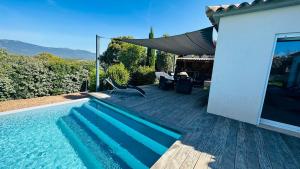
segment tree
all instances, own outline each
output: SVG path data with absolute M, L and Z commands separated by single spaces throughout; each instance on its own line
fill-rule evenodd
M 173 55 L 170 53 L 169 53 L 162 51 L 157 51 L 157 58 L 156 67 L 157 71 L 163 71 L 165 72 L 172 71 L 173 67 Z
M 120 53 L 126 43 L 119 40 L 117 39 L 130 39 L 134 37 L 128 36 L 121 36 L 123 37 L 119 37 L 112 39 L 108 46 L 107 50 L 106 50 L 100 58 L 101 61 L 109 65 L 120 62 L 119 61 L 119 59 Z
M 157 55 L 156 66 L 157 71 L 163 71 L 165 72 L 172 71 L 173 65 L 173 54 L 162 51 L 157 51 Z M 164 34 L 163 37 L 168 37 L 168 35 L 166 34 Z
M 125 43 L 120 53 L 119 59 L 125 66 L 128 70 L 132 71 L 137 68 L 139 67 L 137 66 L 143 65 L 143 63 L 146 57 L 146 51 L 144 47 L 139 46 L 127 43 Z
M 155 50 L 150 48 L 148 48 L 147 51 L 147 56 L 146 65 L 152 67 L 156 66 L 155 65 L 156 58 L 155 57 Z M 154 35 L 152 27 L 151 27 L 149 35 L 149 39 L 153 39 L 154 37 Z

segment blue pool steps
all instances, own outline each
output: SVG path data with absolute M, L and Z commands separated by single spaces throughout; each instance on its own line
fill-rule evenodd
M 124 149 L 124 144 L 127 145 L 126 142 L 121 142 L 120 144 L 120 140 L 116 140 L 116 138 L 111 138 L 108 134 L 112 135 L 116 135 L 114 136 L 117 137 L 121 138 L 120 133 L 117 132 L 111 129 L 112 126 L 110 126 L 106 124 L 101 122 L 94 119 L 92 119 L 95 123 L 93 123 L 88 120 L 81 114 L 75 111 L 74 112 L 75 116 L 86 125 L 89 127 L 94 134 L 112 149 L 113 149 L 116 154 L 126 163 L 131 167 L 134 168 L 139 168 L 144 169 L 142 168 L 147 168 L 147 166 L 134 156 L 126 149 L 130 149 L 129 148 L 134 150 L 136 148 L 127 146 Z M 100 122 L 97 126 L 94 124 L 98 122 Z M 99 128 L 101 124 L 101 131 Z M 104 129 L 107 133 L 103 132 Z M 106 130 L 111 130 L 109 131 Z
M 132 161 L 137 161 L 137 165 L 140 162 L 148 166 L 152 164 L 158 159 L 160 155 L 156 153 L 149 148 L 140 143 L 117 128 L 101 118 L 96 115 L 92 112 L 87 109 L 84 109 L 85 113 L 81 113 L 79 114 L 85 118 L 85 119 L 89 119 L 89 124 L 93 124 L 89 127 L 91 127 L 95 128 L 95 133 L 100 133 L 104 135 L 99 135 L 99 138 L 106 141 L 105 143 L 109 145 L 112 149 L 116 151 L 116 153 L 121 153 L 117 155 L 124 159 L 124 161 L 132 164 Z M 109 141 L 108 139 L 107 141 L 105 136 L 109 136 Z M 133 167 L 136 168 L 144 168 L 141 166 L 139 167 Z M 81 111 L 83 108 L 80 108 Z
M 90 105 L 89 104 L 85 104 L 84 107 L 94 112 L 95 114 L 104 119 L 116 127 L 120 130 L 124 132 L 128 135 L 135 139 L 137 141 L 143 144 L 158 154 L 163 154 L 167 149 L 168 148 L 164 146 L 148 137 L 147 137 L 138 131 L 132 128 L 131 128 L 122 122 L 112 117 L 107 114 L 102 112 L 103 111 L 98 110 Z
M 180 135 L 171 131 L 165 129 L 161 127 L 144 120 L 134 116 L 130 114 L 119 109 L 111 109 L 112 106 L 106 103 L 97 101 L 98 100 L 91 100 L 88 104 L 116 119 L 123 122 L 123 123 L 132 128 L 142 133 L 148 137 L 158 142 L 166 147 L 168 147 L 172 144 L 173 144 L 175 140 L 180 138 Z M 149 124 L 151 125 L 146 125 Z
M 88 168 L 100 169 L 104 169 L 102 165 L 89 150 L 78 137 L 66 123 L 61 119 L 59 119 L 57 123 L 61 129 L 65 134 L 68 139 L 71 140 L 71 143 L 76 150 L 79 154 L 80 156 L 84 158 L 83 160 Z
M 60 128 L 76 151 L 88 168 L 138 168 L 136 169 L 150 168 L 159 158 L 180 136 L 178 133 L 162 128 L 162 127 L 139 118 L 130 114 L 123 110 L 103 102 L 93 99 L 84 104 L 80 107 L 73 108 L 68 116 L 60 118 L 57 123 Z
M 109 104 L 102 101 L 100 101 L 96 99 L 92 99 L 88 104 L 92 104 L 92 102 L 94 106 L 96 102 L 96 104 L 97 106 L 103 108 L 105 107 L 113 111 L 123 115 L 124 116 L 128 117 L 124 119 L 132 119 L 139 123 L 149 127 L 148 129 L 152 129 L 151 128 L 157 131 L 165 134 L 172 137 L 172 139 L 178 139 L 182 136 L 181 135 L 175 132 L 164 128 L 160 126 L 143 119 L 133 115 L 132 114 L 125 111 L 126 110 L 121 109 Z
M 118 157 L 107 147 L 105 143 L 100 140 L 91 132 L 89 128 L 88 128 L 75 117 L 73 113 L 68 116 L 63 117 L 59 119 L 57 123 L 60 128 L 64 134 L 69 140 L 74 148 L 82 159 L 85 164 L 88 168 L 98 169 L 103 168 L 107 169 L 108 168 L 112 168 L 116 169 L 121 168 L 131 168 Z

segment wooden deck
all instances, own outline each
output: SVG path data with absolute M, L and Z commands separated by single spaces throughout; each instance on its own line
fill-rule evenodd
M 145 99 L 134 92 L 121 92 L 109 96 L 99 93 L 93 95 L 126 108 L 147 119 L 181 132 L 183 135 L 182 139 L 174 143 L 169 149 L 152 167 L 154 169 L 163 169 L 222 168 L 226 169 L 237 168 L 245 169 L 248 168 L 254 169 L 261 168 L 266 169 L 270 168 L 277 169 L 300 169 L 300 139 L 264 129 L 258 127 L 219 116 L 213 115 L 206 112 L 206 106 L 201 106 L 202 98 L 205 93 L 199 89 L 195 89 L 191 95 L 178 94 L 173 91 L 163 91 L 154 86 L 142 86 L 148 95 Z

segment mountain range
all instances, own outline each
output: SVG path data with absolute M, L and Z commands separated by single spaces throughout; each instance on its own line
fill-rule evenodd
M 45 52 L 50 53 L 63 58 L 68 59 L 91 60 L 95 59 L 95 53 L 90 52 L 85 50 L 72 49 L 66 48 L 62 48 L 46 47 L 33 44 L 15 40 L 0 39 L 0 48 L 2 48 L 6 49 L 9 53 L 24 55 L 33 56 L 40 53 Z

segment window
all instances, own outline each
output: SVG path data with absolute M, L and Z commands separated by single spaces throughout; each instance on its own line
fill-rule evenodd
M 292 125 L 300 127 L 300 36 L 296 37 L 283 37 L 277 38 L 272 64 L 271 70 L 269 78 L 267 90 L 262 113 L 262 118 L 283 123 Z

